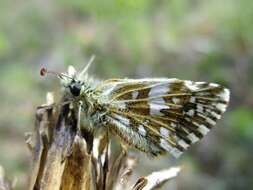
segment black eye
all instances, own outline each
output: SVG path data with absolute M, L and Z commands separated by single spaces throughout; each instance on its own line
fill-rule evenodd
M 70 92 L 75 96 L 79 96 L 80 94 L 81 89 L 81 85 L 77 83 L 74 84 L 69 87 L 70 88 Z

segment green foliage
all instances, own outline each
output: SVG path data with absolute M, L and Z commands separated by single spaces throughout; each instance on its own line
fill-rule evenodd
M 249 141 L 253 142 L 253 120 L 253 113 L 251 109 L 249 108 L 243 107 L 239 107 L 241 108 L 238 108 L 234 111 L 230 113 L 229 124 L 229 125 L 236 134 L 239 135 L 239 138 L 251 140 Z

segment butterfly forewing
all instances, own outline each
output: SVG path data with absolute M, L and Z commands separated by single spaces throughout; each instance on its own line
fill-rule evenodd
M 107 110 L 106 118 L 108 122 L 109 129 L 120 137 L 124 141 L 130 145 L 135 147 L 140 150 L 148 153 L 152 155 L 158 155 L 167 152 L 171 153 L 174 157 L 178 157 L 194 143 L 206 135 L 209 130 L 215 125 L 217 120 L 221 118 L 222 113 L 226 110 L 227 105 L 229 101 L 229 90 L 217 84 L 202 82 L 196 82 L 173 79 L 143 79 L 139 80 L 119 79 L 112 79 L 104 82 L 96 88 L 103 100 L 103 104 L 106 104 Z

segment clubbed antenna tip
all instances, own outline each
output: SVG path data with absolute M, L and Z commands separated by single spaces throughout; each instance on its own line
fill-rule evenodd
M 41 76 L 45 76 L 47 72 L 47 69 L 45 68 L 41 68 L 40 73 Z
M 71 79 L 73 79 L 73 78 L 63 73 L 59 73 L 54 71 L 47 70 L 47 69 L 43 67 L 42 69 L 41 67 L 40 74 L 41 76 L 45 76 L 47 73 L 55 75 L 62 79 L 64 77 Z

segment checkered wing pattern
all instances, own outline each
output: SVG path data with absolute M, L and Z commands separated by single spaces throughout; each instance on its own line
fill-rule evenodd
M 142 79 L 138 80 L 122 79 L 113 79 L 105 81 L 98 86 L 96 90 L 100 92 L 100 95 L 104 101 L 103 103 L 107 110 L 105 117 L 110 131 L 118 136 L 122 140 L 129 145 L 149 154 L 156 156 L 168 152 L 175 157 L 178 157 L 193 144 L 205 136 L 221 117 L 227 107 L 229 100 L 229 90 L 217 84 L 204 82 L 195 82 L 176 79 L 167 79 L 160 78 L 156 79 Z

